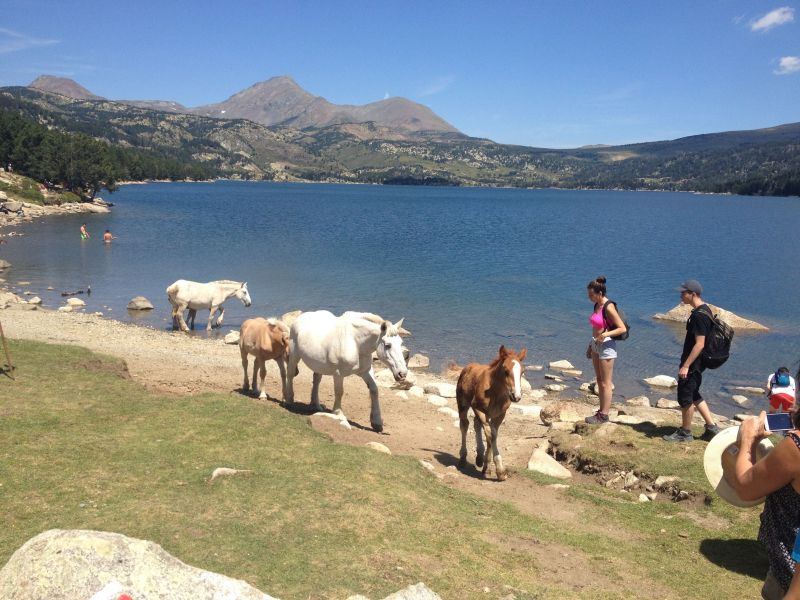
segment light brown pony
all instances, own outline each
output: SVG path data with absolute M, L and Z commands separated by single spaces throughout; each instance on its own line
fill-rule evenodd
M 462 370 L 457 383 L 456 392 L 462 441 L 458 466 L 462 468 L 466 466 L 467 451 L 466 438 L 469 425 L 468 410 L 472 408 L 474 415 L 474 424 L 476 439 L 476 466 L 481 467 L 484 476 L 487 470 L 490 450 L 492 452 L 498 481 L 504 481 L 507 477 L 498 446 L 498 430 L 512 401 L 519 402 L 521 398 L 521 378 L 524 371 L 523 361 L 527 353 L 526 347 L 517 353 L 501 345 L 497 357 L 488 365 L 470 363 Z M 487 439 L 485 451 L 481 430 Z
M 246 393 L 250 388 L 248 377 L 248 355 L 254 355 L 252 381 L 252 390 L 254 394 L 259 394 L 259 389 L 257 383 L 257 376 L 260 369 L 260 398 L 267 398 L 265 388 L 266 368 L 265 364 L 267 360 L 275 360 L 280 370 L 282 390 L 282 399 L 286 398 L 286 360 L 288 355 L 289 339 L 289 328 L 281 321 L 273 318 L 266 319 L 260 317 L 246 320 L 241 324 L 239 344 L 244 375 L 242 388 Z

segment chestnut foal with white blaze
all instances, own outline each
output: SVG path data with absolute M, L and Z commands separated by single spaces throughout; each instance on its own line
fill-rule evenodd
M 474 415 L 474 424 L 476 439 L 476 466 L 481 467 L 484 476 L 487 470 L 490 450 L 492 452 L 498 480 L 503 482 L 507 477 L 498 446 L 498 430 L 503 421 L 511 402 L 520 402 L 522 394 L 521 379 L 524 371 L 523 362 L 528 350 L 524 348 L 518 353 L 501 346 L 497 357 L 488 365 L 473 363 L 469 364 L 462 370 L 457 383 L 456 391 L 462 441 L 458 466 L 462 468 L 466 466 L 467 451 L 466 438 L 469 425 L 468 410 L 472 408 Z M 487 448 L 485 450 L 481 430 L 485 434 Z
M 266 360 L 275 360 L 280 370 L 282 399 L 286 399 L 286 361 L 288 357 L 289 339 L 289 328 L 281 321 L 273 318 L 267 319 L 260 317 L 246 320 L 241 324 L 239 344 L 244 375 L 242 390 L 247 393 L 250 388 L 248 377 L 248 355 L 254 355 L 252 381 L 252 392 L 262 398 L 268 397 L 265 390 L 266 366 Z M 257 379 L 260 369 L 260 396 Z

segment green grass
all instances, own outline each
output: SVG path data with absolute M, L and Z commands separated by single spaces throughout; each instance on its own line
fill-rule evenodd
M 19 184 L 15 185 L 4 181 L 0 181 L 0 191 L 4 191 L 14 199 L 39 204 L 43 203 L 44 197 L 40 191 L 37 183 L 30 178 L 18 176 Z
M 12 341 L 16 381 L 0 378 L 0 505 L 5 525 L 0 531 L 0 565 L 29 538 L 49 528 L 104 529 L 155 541 L 186 563 L 242 579 L 279 598 L 344 598 L 356 592 L 376 599 L 421 580 L 445 598 L 499 598 L 513 592 L 516 598 L 632 598 L 644 593 L 660 598 L 692 596 L 755 597 L 765 565 L 755 542 L 756 510 L 721 515 L 713 506 L 686 513 L 676 504 L 639 505 L 620 493 L 589 485 L 572 485 L 563 501 L 583 517 L 557 523 L 521 513 L 509 504 L 476 497 L 442 485 L 410 457 L 388 456 L 360 447 L 338 445 L 311 429 L 303 418 L 239 395 L 211 394 L 176 398 L 155 395 L 126 378 L 119 362 L 78 348 Z M 597 585 L 574 585 L 572 568 L 601 573 L 606 578 Z M 255 471 L 206 483 L 214 468 L 222 465 Z M 532 479 L 531 494 L 551 480 Z M 562 577 L 553 568 L 562 562 L 568 567 Z

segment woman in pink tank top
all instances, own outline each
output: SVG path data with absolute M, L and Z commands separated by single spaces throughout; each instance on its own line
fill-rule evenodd
M 616 341 L 612 338 L 625 332 L 626 328 L 613 302 L 609 302 L 606 296 L 606 280 L 605 276 L 599 276 L 588 284 L 587 293 L 589 300 L 593 302 L 594 308 L 589 320 L 592 330 L 592 339 L 587 348 L 586 357 L 592 360 L 596 378 L 596 390 L 600 400 L 600 407 L 594 415 L 586 418 L 586 422 L 590 424 L 599 424 L 607 422 L 612 402 L 613 378 L 613 371 L 615 360 L 617 356 Z

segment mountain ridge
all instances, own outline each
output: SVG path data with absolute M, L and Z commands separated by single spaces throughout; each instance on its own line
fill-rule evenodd
M 0 109 L 18 112 L 49 127 L 88 135 L 119 146 L 140 148 L 166 156 L 204 165 L 215 177 L 301 181 L 408 184 L 694 191 L 759 195 L 800 195 L 800 122 L 759 129 L 705 134 L 673 140 L 566 150 L 507 145 L 455 133 L 411 134 L 370 122 L 333 124 L 318 128 L 269 127 L 244 119 L 225 119 L 140 107 L 107 100 L 79 100 L 26 87 L 0 87 Z
M 213 118 L 234 119 L 243 118 L 263 125 L 291 127 L 298 129 L 317 128 L 340 124 L 374 122 L 378 125 L 409 134 L 428 133 L 461 134 L 457 129 L 423 105 L 401 97 L 390 98 L 362 105 L 336 105 L 320 96 L 316 96 L 305 90 L 290 77 L 283 75 L 260 81 L 232 95 L 224 101 L 196 107 L 187 107 L 178 102 L 166 100 L 112 100 L 121 103 L 155 110 L 199 115 Z M 108 100 L 94 94 L 71 79 L 46 75 L 41 75 L 27 87 L 48 93 L 55 93 L 76 99 Z

